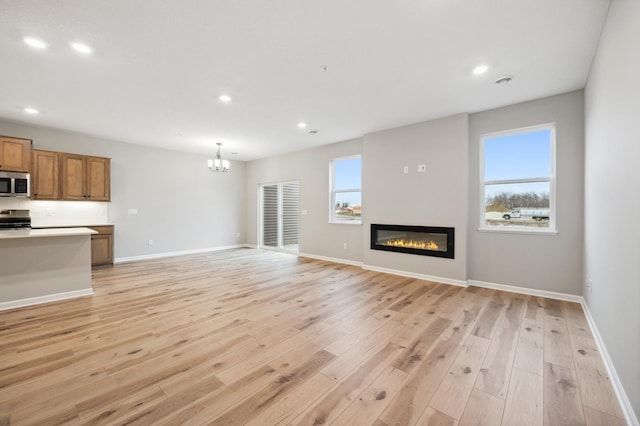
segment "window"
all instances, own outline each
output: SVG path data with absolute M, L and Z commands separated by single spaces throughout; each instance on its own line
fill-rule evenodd
M 361 156 L 353 156 L 331 160 L 330 173 L 331 178 L 330 187 L 331 191 L 330 198 L 330 222 L 337 223 L 346 223 L 361 224 Z
M 480 190 L 481 210 L 480 229 L 505 230 L 531 232 L 555 232 L 555 200 L 554 196 L 555 184 L 555 125 L 542 125 L 533 127 L 483 135 L 480 142 Z

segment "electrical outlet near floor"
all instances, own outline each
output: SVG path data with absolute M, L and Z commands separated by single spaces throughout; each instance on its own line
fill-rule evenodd
M 151 239 L 148 240 L 148 245 L 153 245 L 154 241 Z
M 348 245 L 345 241 L 345 243 L 343 243 L 343 247 L 344 249 L 348 249 Z

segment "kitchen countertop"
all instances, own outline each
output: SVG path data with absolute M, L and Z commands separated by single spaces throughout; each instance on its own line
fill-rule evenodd
M 96 223 L 87 223 L 65 224 L 51 225 L 47 224 L 43 225 L 33 223 L 33 220 L 31 225 L 33 229 L 38 229 L 61 228 L 69 228 L 86 227 L 91 228 L 89 227 L 108 226 L 114 226 L 114 223 L 104 223 L 100 224 Z
M 76 227 L 72 228 L 57 228 L 41 229 L 19 230 L 4 230 L 0 231 L 0 239 L 12 239 L 35 238 L 49 237 L 68 236 L 73 236 L 97 234 L 97 232 L 91 229 L 84 227 Z

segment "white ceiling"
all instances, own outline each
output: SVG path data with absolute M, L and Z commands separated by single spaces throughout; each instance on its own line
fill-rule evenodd
M 212 155 L 217 141 L 230 159 L 249 160 L 353 138 L 371 132 L 463 112 L 474 112 L 583 88 L 609 5 L 609 0 L 107 0 L 0 0 L 0 118 L 82 132 L 115 140 Z M 47 50 L 36 50 L 23 43 L 23 36 L 37 36 L 51 45 Z M 70 41 L 83 41 L 94 48 L 94 53 L 85 57 L 69 48 Z M 510 85 L 496 86 L 493 81 L 507 73 L 515 78 Z M 485 75 L 475 76 L 470 71 L 481 62 L 491 67 Z M 33 117 L 22 110 L 27 105 L 42 111 Z M 222 92 L 234 97 L 227 105 L 217 99 Z M 298 121 L 310 123 L 307 129 L 298 129 Z

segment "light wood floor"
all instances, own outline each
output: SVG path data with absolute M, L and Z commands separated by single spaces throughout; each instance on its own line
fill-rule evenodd
M 472 287 L 464 288 L 373 272 L 350 266 L 249 249 L 234 250 L 126 264 L 94 271 L 94 296 L 0 313 L 0 425 L 107 424 L 208 424 L 269 425 L 273 424 L 424 425 L 623 425 L 622 416 L 600 356 L 579 304 Z

